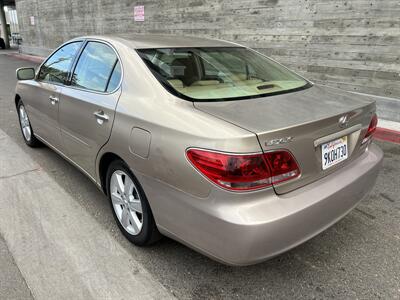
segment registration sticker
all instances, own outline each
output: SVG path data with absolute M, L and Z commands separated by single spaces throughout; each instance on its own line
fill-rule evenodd
M 324 170 L 329 168 L 347 159 L 348 157 L 348 153 L 347 136 L 345 136 L 341 138 L 321 145 L 322 159 L 322 169 Z

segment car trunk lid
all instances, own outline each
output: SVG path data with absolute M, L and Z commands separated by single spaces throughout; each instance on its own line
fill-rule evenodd
M 375 111 L 375 104 L 373 100 L 367 97 L 342 91 L 337 89 L 319 86 L 314 86 L 305 90 L 292 93 L 253 99 L 235 101 L 213 102 L 195 102 L 194 106 L 198 109 L 257 134 L 263 152 L 271 151 L 275 149 L 287 149 L 293 154 L 299 165 L 301 173 L 300 177 L 279 184 L 274 186 L 276 193 L 281 194 L 288 192 L 312 182 L 331 173 L 352 161 L 364 151 L 365 145 L 361 145 L 364 136 L 372 116 Z M 342 137 L 347 137 L 348 158 L 341 162 L 324 170 L 322 166 L 322 145 Z M 345 117 L 344 123 L 340 124 L 339 119 Z

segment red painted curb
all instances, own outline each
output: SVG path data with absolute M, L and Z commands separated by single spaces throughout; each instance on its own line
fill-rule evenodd
M 394 130 L 383 128 L 378 127 L 375 132 L 373 136 L 376 140 L 384 141 L 393 143 L 400 144 L 400 132 Z
M 38 64 L 42 63 L 45 58 L 44 57 L 28 55 L 17 53 L 9 53 L 5 55 L 7 55 L 13 57 L 17 59 L 33 62 Z

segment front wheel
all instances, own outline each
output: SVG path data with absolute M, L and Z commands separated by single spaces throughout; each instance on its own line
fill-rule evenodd
M 40 145 L 41 144 L 39 140 L 34 136 L 32 128 L 30 122 L 29 118 L 24 105 L 21 99 L 18 103 L 17 108 L 20 126 L 23 137 L 26 144 L 31 147 L 36 147 Z
M 118 160 L 111 163 L 107 173 L 107 193 L 112 209 L 114 217 L 121 231 L 127 239 L 136 245 L 143 246 L 151 244 L 159 239 L 160 235 L 157 229 L 149 204 L 142 188 L 138 181 L 129 168 L 123 161 Z

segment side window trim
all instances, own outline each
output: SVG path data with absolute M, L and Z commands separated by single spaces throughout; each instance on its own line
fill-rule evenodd
M 77 52 L 73 61 L 71 65 L 66 83 L 67 86 L 71 86 L 71 83 L 73 75 L 74 72 L 77 64 L 82 54 L 88 43 L 88 40 L 84 39 L 80 48 Z
M 108 89 L 112 76 L 117 65 L 119 61 L 118 56 L 117 58 L 110 73 L 108 77 L 107 83 L 104 91 L 106 93 Z
M 80 49 L 77 53 L 72 65 L 67 83 L 68 87 L 79 90 L 87 92 L 95 93 L 100 94 L 111 94 L 118 90 L 120 88 L 123 78 L 124 73 L 123 72 L 122 63 L 119 54 L 114 47 L 110 44 L 102 40 L 94 39 L 84 39 L 86 40 L 82 40 L 82 46 Z M 117 58 L 111 71 L 108 78 L 105 90 L 103 92 L 97 91 L 81 88 L 74 86 L 71 85 L 72 78 L 80 58 L 83 52 L 86 47 L 90 42 L 94 42 L 101 43 L 111 48 L 114 52 Z M 116 66 L 118 65 L 118 61 L 120 63 L 121 67 L 121 77 L 117 88 L 111 92 L 107 92 L 108 86 Z
M 83 48 L 82 47 L 86 44 L 85 40 L 81 39 L 78 39 L 76 40 L 69 41 L 61 45 L 52 52 L 46 59 L 46 60 L 41 63 L 35 76 L 35 80 L 39 82 L 51 83 L 51 84 L 63 86 L 67 85 L 69 81 L 69 74 L 67 81 L 63 84 L 55 82 L 48 81 L 39 79 L 39 76 L 41 71 L 43 67 L 53 56 L 55 54 L 62 48 L 68 45 L 73 43 L 80 42 L 82 43 L 80 48 L 75 55 L 73 60 L 69 67 L 68 71 L 70 75 L 73 66 L 75 62 L 77 55 L 81 52 Z

